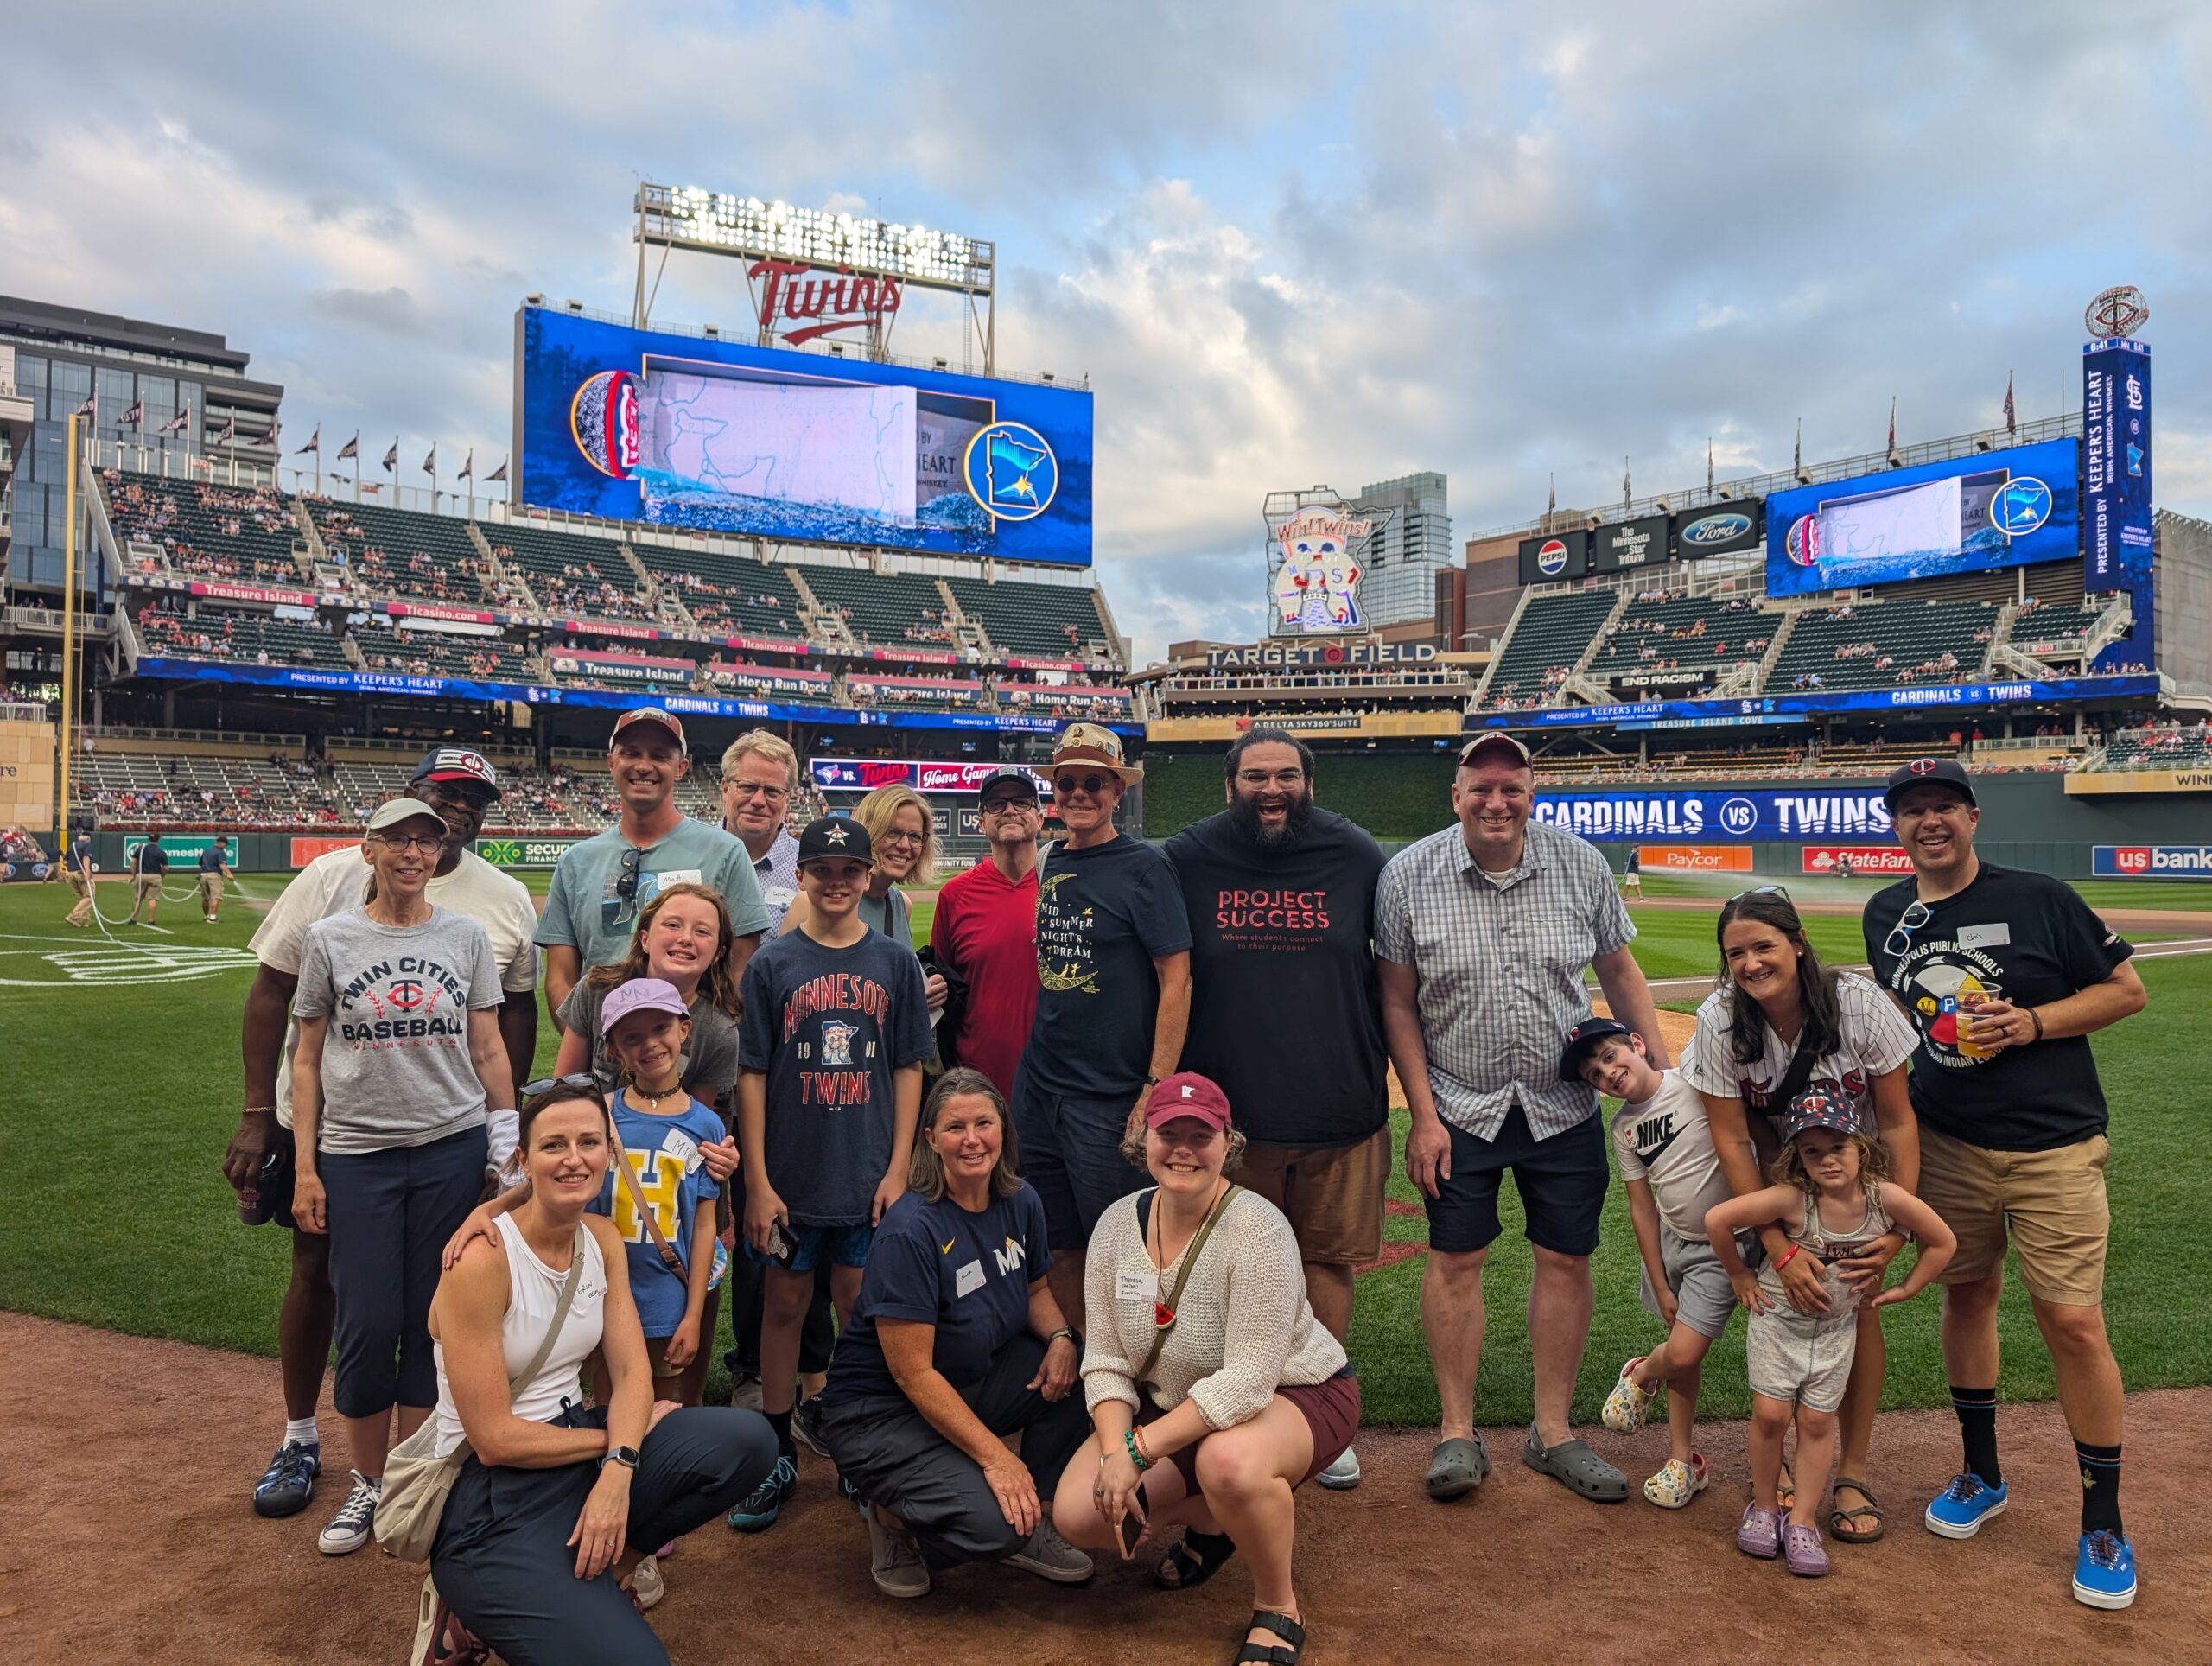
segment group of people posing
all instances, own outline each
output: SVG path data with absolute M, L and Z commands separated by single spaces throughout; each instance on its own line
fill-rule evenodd
M 1486 1258 L 1510 1170 L 1528 1220 L 1535 1410 L 1522 1461 L 1592 1500 L 1625 1499 L 1629 1483 L 1567 1426 L 1594 1299 L 1589 1264 L 1610 1173 L 1598 1092 L 1624 1100 L 1612 1131 L 1661 1342 L 1623 1367 L 1604 1421 L 1633 1429 L 1667 1388 L 1671 1456 L 1643 1494 L 1675 1509 L 1707 1484 L 1692 1438 L 1700 1365 L 1739 1300 L 1750 1310 L 1753 1492 L 1737 1542 L 1808 1575 L 1828 1569 L 1823 1540 L 1880 1537 L 1883 1510 L 1864 1479 L 1883 1363 L 1878 1309 L 1939 1277 L 1966 1463 L 1924 1519 L 1961 1538 L 2005 1508 L 1995 1443 L 1996 1298 L 2009 1234 L 2052 1353 L 2084 1469 L 2077 1597 L 2125 1606 L 2135 1576 L 2118 1511 L 2120 1387 L 2101 1326 L 2103 1105 L 2084 1035 L 2142 1005 L 2127 951 L 2064 886 L 1978 862 L 1971 782 L 1948 763 L 1901 770 L 1889 796 L 1916 875 L 1868 905 L 1869 978 L 1823 969 L 1779 887 L 1731 898 L 1718 925 L 1723 975 L 1679 1070 L 1671 1068 L 1626 914 L 1596 849 L 1531 819 L 1529 754 L 1503 734 L 1470 742 L 1452 779 L 1453 824 L 1386 862 L 1371 837 L 1314 801 L 1312 754 L 1288 734 L 1255 728 L 1226 757 L 1224 811 L 1154 849 L 1115 824 L 1135 766 L 1110 729 L 1077 722 L 1058 737 L 1047 773 L 1066 836 L 1043 850 L 1036 779 L 1008 766 L 981 784 L 987 858 L 945 883 L 920 952 L 901 887 L 934 880 L 931 806 L 903 786 L 789 832 L 798 760 L 767 732 L 744 734 L 723 755 L 724 827 L 689 821 L 674 806 L 690 757 L 680 719 L 642 707 L 616 722 L 607 758 L 620 820 L 563 854 L 540 919 L 522 886 L 468 853 L 499 784 L 480 754 L 439 747 L 350 849 L 311 863 L 262 922 L 245 1025 L 245 1109 L 224 1165 L 247 1213 L 293 1227 L 293 1276 L 282 1315 L 287 1433 L 253 1497 L 265 1516 L 305 1509 L 322 1466 L 315 1411 L 333 1340 L 353 1478 L 321 1547 L 342 1555 L 420 1509 L 425 1473 L 443 1478 L 417 1644 L 433 1662 L 487 1646 L 512 1662 L 665 1658 L 643 1615 L 664 1589 L 658 1557 L 710 1517 L 762 1533 L 798 1489 L 802 1447 L 830 1460 L 865 1522 L 875 1585 L 912 1599 L 944 1567 L 991 1559 L 1075 1583 L 1103 1553 L 1149 1557 L 1160 1586 L 1195 1586 L 1241 1555 L 1255 1601 L 1238 1660 L 1294 1663 L 1306 1639 L 1291 1568 L 1296 1487 L 1357 1485 L 1359 1391 L 1344 1350 L 1357 1268 L 1380 1255 L 1393 1064 L 1413 1117 L 1404 1160 L 1429 1214 L 1421 1314 L 1444 1413 L 1427 1488 L 1440 1502 L 1472 1492 L 1491 1465 L 1473 1416 Z M 699 1404 L 722 1302 L 732 1307 L 735 1406 Z M 562 1035 L 553 1076 L 515 1085 L 536 1049 L 541 951 L 544 997 Z M 1885 1291 L 1887 1263 L 1911 1241 L 1911 1273 Z M 1614 1016 L 1592 1018 L 1586 969 Z

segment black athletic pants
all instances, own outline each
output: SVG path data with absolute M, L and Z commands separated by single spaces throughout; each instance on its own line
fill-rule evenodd
M 819 1425 L 842 1476 L 856 1486 L 861 1497 L 899 1516 L 917 1540 L 925 1561 L 934 1568 L 1007 1557 L 1027 1542 L 1006 1519 L 977 1463 L 942 1435 L 903 1396 L 824 1405 Z M 1092 1431 L 1080 1380 L 1057 1402 L 1028 1387 L 1041 1365 L 1046 1345 L 1025 1333 L 1004 1348 L 984 1378 L 963 1392 L 963 1399 L 995 1435 L 1022 1430 L 1020 1456 L 1031 1473 L 1046 1520 L 1063 1468 Z
M 665 1666 L 669 1656 L 647 1622 L 620 1588 L 611 1568 L 588 1581 L 575 1577 L 576 1550 L 566 1544 L 600 1472 L 596 1461 L 540 1470 L 485 1466 L 472 1454 L 456 1478 L 444 1509 L 430 1564 L 439 1593 L 468 1628 L 512 1666 Z M 645 1436 L 631 1488 L 626 1536 L 630 1548 L 646 1554 L 721 1515 L 748 1494 L 772 1470 L 777 1457 L 775 1436 L 760 1414 L 726 1408 L 691 1408 L 671 1413 Z M 576 1410 L 559 1420 L 565 1427 L 605 1427 L 605 1412 Z

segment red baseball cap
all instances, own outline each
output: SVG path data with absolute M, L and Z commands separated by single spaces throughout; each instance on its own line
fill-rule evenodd
M 610 735 L 609 747 L 611 750 L 614 742 L 627 729 L 639 724 L 656 724 L 666 729 L 677 743 L 680 752 L 688 757 L 688 742 L 681 721 L 660 708 L 643 707 L 626 711 L 618 719 Z
M 1197 1072 L 1182 1071 L 1168 1076 L 1155 1085 L 1146 1104 L 1145 1122 L 1150 1129 L 1182 1116 L 1192 1116 L 1217 1131 L 1229 1128 L 1231 1119 L 1230 1107 L 1222 1089 L 1211 1079 Z

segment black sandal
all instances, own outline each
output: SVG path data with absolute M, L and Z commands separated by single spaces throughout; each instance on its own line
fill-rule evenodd
M 1207 1581 L 1236 1550 L 1233 1540 L 1226 1533 L 1205 1534 L 1186 1530 L 1182 1539 L 1169 1546 L 1154 1571 L 1154 1583 L 1162 1588 L 1176 1590 L 1191 1589 Z
M 1263 1666 L 1295 1666 L 1300 1658 L 1307 1631 L 1297 1620 L 1277 1612 L 1255 1609 L 1247 1629 L 1264 1629 L 1283 1638 L 1288 1647 L 1244 1643 L 1235 1658 L 1236 1663 L 1260 1663 Z

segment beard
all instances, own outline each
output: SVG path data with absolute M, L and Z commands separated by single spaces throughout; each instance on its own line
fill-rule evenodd
M 1230 824 L 1240 841 L 1249 848 L 1278 852 L 1295 848 L 1307 834 L 1315 803 L 1309 787 L 1288 803 L 1283 823 L 1275 828 L 1262 823 L 1256 801 L 1236 794 L 1230 806 Z

